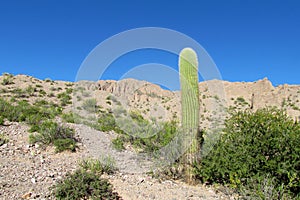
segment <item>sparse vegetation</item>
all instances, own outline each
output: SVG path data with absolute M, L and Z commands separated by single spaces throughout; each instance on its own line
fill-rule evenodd
M 60 93 L 56 96 L 60 99 L 61 103 L 61 106 L 65 106 L 72 103 L 71 101 L 72 97 L 66 92 L 61 92 L 63 93 Z
M 14 84 L 13 79 L 13 75 L 12 74 L 4 73 L 3 76 L 2 83 L 1 84 L 5 86 L 8 85 Z
M 74 136 L 75 133 L 73 129 L 68 128 L 57 124 L 57 123 L 50 121 L 45 121 L 38 127 L 37 132 L 38 133 L 31 134 L 29 137 L 29 142 L 33 144 L 35 143 L 39 143 L 45 145 L 49 145 L 51 144 L 55 146 L 56 150 L 56 152 L 59 152 L 67 150 L 74 151 L 76 150 L 76 141 L 77 141 Z
M 25 90 L 28 95 L 30 96 L 34 96 L 35 91 L 36 93 L 36 88 L 35 88 L 31 85 L 29 85 Z
M 87 159 L 82 161 L 79 165 L 81 168 L 87 171 L 90 171 L 96 174 L 98 174 L 100 175 L 104 173 L 108 174 L 112 174 L 114 173 L 118 170 L 116 166 L 116 164 L 113 158 L 108 156 L 109 157 L 103 157 L 99 160 L 95 159 Z
M 16 95 L 14 96 L 17 98 L 26 98 L 27 96 L 25 91 L 19 88 L 17 88 L 13 90 L 12 93 Z
M 49 78 L 47 78 L 43 81 L 47 82 L 51 82 L 53 81 Z
M 4 124 L 4 120 L 2 116 L 0 116 L 0 125 L 3 125 Z
M 0 122 L 1 130 L 13 127 L 15 123 L 9 122 L 23 122 L 30 126 L 29 142 L 32 144 L 37 143 L 44 147 L 48 145 L 55 147 L 55 152 L 70 151 L 76 151 L 77 140 L 73 130 L 55 121 L 58 117 L 69 123 L 82 123 L 98 130 L 105 132 L 113 131 L 117 133 L 112 141 L 112 146 L 119 151 L 133 148 L 138 152 L 153 154 L 171 142 L 177 136 L 179 128 L 176 120 L 178 105 L 169 97 L 159 96 L 155 93 L 143 94 L 140 90 L 140 95 L 148 95 L 146 101 L 142 98 L 131 99 L 131 108 L 136 108 L 136 110 L 114 109 L 121 105 L 117 97 L 110 95 L 103 99 L 109 106 L 101 107 L 96 99 L 92 98 L 93 93 L 90 93 L 83 88 L 77 88 L 76 97 L 78 101 L 82 100 L 77 110 L 86 111 L 95 113 L 95 115 L 83 117 L 70 111 L 66 105 L 71 104 L 71 96 L 73 83 L 61 83 L 45 79 L 45 86 L 42 81 L 32 82 L 28 81 L 19 88 L 12 82 L 19 83 L 19 80 L 11 75 L 5 75 L 1 80 L 0 97 Z M 203 183 L 212 184 L 219 184 L 229 187 L 233 191 L 239 193 L 241 199 L 300 199 L 300 177 L 299 173 L 300 169 L 299 122 L 294 122 L 300 119 L 299 113 L 300 109 L 298 96 L 299 91 L 291 89 L 292 96 L 288 93 L 284 94 L 285 98 L 277 105 L 283 109 L 296 114 L 295 121 L 287 117 L 283 111 L 274 108 L 262 109 L 255 112 L 247 110 L 243 111 L 249 104 L 242 96 L 235 98 L 230 98 L 234 104 L 228 110 L 233 113 L 227 120 L 220 139 L 208 156 L 195 163 L 194 168 L 197 179 Z M 110 174 L 116 171 L 114 161 L 110 158 L 101 161 L 89 159 L 81 162 L 79 170 L 69 174 L 55 185 L 53 192 L 57 199 L 120 199 L 117 194 L 112 191 L 112 187 L 109 182 L 101 177 L 104 173 Z M 219 111 L 209 110 L 202 100 L 200 110 L 203 111 L 200 117 L 202 126 L 209 127 L 206 123 L 214 120 L 210 114 L 217 115 Z M 168 178 L 183 178 L 183 170 L 179 159 L 169 169 L 170 173 Z M 127 127 L 131 128 L 132 132 L 128 132 L 117 122 L 116 114 L 124 115 L 139 127 L 137 129 L 130 122 Z M 9 142 L 8 148 L 10 149 L 9 132 L 0 132 L 0 146 Z M 155 113 L 156 118 L 149 116 L 150 111 L 158 111 L 159 106 L 171 111 L 169 116 L 165 116 L 164 113 Z M 201 94 L 208 106 L 211 100 L 219 100 L 219 96 L 211 96 L 207 94 Z M 173 115 L 175 121 L 163 122 L 156 119 L 167 119 Z M 276 102 L 271 99 L 263 99 L 263 103 L 270 104 Z M 50 87 L 51 92 L 47 94 L 51 82 L 60 88 Z M 159 129 L 151 129 L 151 125 L 155 123 Z M 139 137 L 147 131 L 144 131 L 149 127 L 146 137 Z M 46 96 L 51 97 L 52 102 L 45 101 Z M 149 97 L 156 98 L 153 105 Z M 30 150 L 38 148 L 30 144 Z M 262 106 L 258 104 L 254 110 Z M 278 93 L 275 88 L 273 95 Z M 81 90 L 82 96 L 78 95 Z M 86 99 L 81 97 L 90 96 Z
M 8 143 L 9 139 L 2 133 L 0 133 L 0 146 L 1 146 L 6 143 Z M 0 123 L 0 125 L 1 125 L 1 124 Z
M 124 150 L 125 149 L 124 144 L 124 138 L 123 140 L 121 136 L 118 136 L 118 137 L 112 140 L 113 147 L 118 150 Z
M 70 82 L 69 83 L 65 83 L 65 84 L 67 87 L 71 87 L 74 86 L 74 83 Z
M 110 131 L 115 130 L 116 132 L 117 128 L 116 123 L 114 117 L 111 113 L 102 113 L 99 118 L 97 122 L 98 122 L 98 124 L 99 130 L 104 131 Z
M 44 107 L 42 107 L 31 105 L 26 101 L 23 100 L 18 102 L 14 105 L 11 103 L 5 100 L 0 98 L 0 115 L 3 119 L 7 119 L 8 121 L 19 122 L 26 122 L 30 125 L 36 125 L 38 126 L 40 121 L 48 119 L 52 119 L 61 112 L 60 111 L 60 110 L 54 106 Z
M 243 103 L 246 102 L 244 98 L 242 97 L 237 97 L 236 101 L 237 99 L 237 102 Z
M 74 123 L 78 121 L 79 122 L 81 117 L 77 114 L 75 113 L 69 112 L 71 113 L 63 113 L 61 116 L 64 121 L 70 123 Z
M 97 100 L 95 99 L 88 99 L 84 101 L 82 105 L 82 108 L 87 111 L 91 113 L 96 112 L 97 110 Z
M 34 104 L 36 105 L 31 105 L 26 101 L 19 101 L 14 105 L 10 103 L 3 99 L 0 99 L 0 117 L 2 120 L 7 119 L 8 121 L 19 122 L 25 122 L 32 127 L 28 130 L 31 132 L 38 132 L 38 133 L 30 135 L 29 140 L 32 143 L 36 143 L 38 142 L 44 144 L 53 144 L 58 152 L 65 150 L 69 150 L 74 151 L 76 141 L 73 136 L 75 132 L 70 129 L 60 126 L 53 122 L 45 120 L 53 119 L 56 116 L 61 113 L 61 110 L 54 105 L 49 103 L 44 100 L 37 100 Z
M 178 128 L 177 123 L 176 121 L 173 121 L 169 122 L 165 122 L 161 123 L 161 128 L 159 129 L 151 129 L 151 128 L 148 130 L 147 137 L 142 137 L 138 136 L 146 133 L 141 133 L 129 134 L 123 131 L 121 131 L 121 133 L 117 138 L 113 140 L 113 144 L 116 149 L 120 150 L 124 149 L 124 144 L 130 144 L 141 152 L 152 153 L 153 153 L 166 145 L 176 136 Z M 135 112 L 132 112 L 131 116 L 132 120 L 136 120 L 134 121 L 140 124 L 138 125 L 142 127 L 147 127 L 147 125 L 149 126 L 151 122 L 150 122 L 146 120 L 139 114 Z M 158 131 L 156 132 L 151 132 L 152 131 Z

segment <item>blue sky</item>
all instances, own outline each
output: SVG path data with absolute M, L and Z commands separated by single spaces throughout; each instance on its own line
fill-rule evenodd
M 50 78 L 54 80 L 63 80 L 74 81 L 78 70 L 87 55 L 101 42 L 116 34 L 130 29 L 144 27 L 161 27 L 175 30 L 185 34 L 192 38 L 202 45 L 210 55 L 221 73 L 223 80 L 234 81 L 253 81 L 267 77 L 276 85 L 285 83 L 294 84 L 300 84 L 300 1 L 294 0 L 281 1 L 277 0 L 212 0 L 208 1 L 194 0 L 181 1 L 153 0 L 96 0 L 18 0 L 1 0 L 0 5 L 0 73 L 7 72 L 14 74 L 28 74 L 41 79 Z M 161 63 L 177 69 L 177 56 L 161 51 L 148 49 L 129 53 L 119 58 L 109 67 L 102 78 L 107 79 L 118 79 L 132 67 L 150 62 Z

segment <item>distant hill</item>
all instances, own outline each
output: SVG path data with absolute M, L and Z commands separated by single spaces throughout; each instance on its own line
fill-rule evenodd
M 140 81 L 133 79 L 127 79 L 119 81 L 103 80 L 96 82 L 83 81 L 76 83 L 60 81 L 53 81 L 49 79 L 41 80 L 25 75 L 18 75 L 14 76 L 7 74 L 0 77 L 0 96 L 6 98 L 22 99 L 33 103 L 40 100 L 45 100 L 63 107 L 65 112 L 74 111 L 81 113 L 82 105 L 89 99 L 95 99 L 100 109 L 113 111 L 114 105 L 118 104 L 129 110 L 138 110 L 146 119 L 154 118 L 165 121 L 175 119 L 180 120 L 180 91 L 171 91 L 162 89 L 160 86 L 144 81 Z M 274 87 L 266 77 L 265 79 L 252 82 L 232 82 L 217 80 L 206 81 L 199 83 L 200 95 L 200 121 L 202 128 L 208 129 L 214 123 L 219 123 L 226 115 L 228 109 L 240 110 L 247 109 L 255 110 L 267 106 L 275 106 L 286 110 L 289 115 L 296 120 L 300 120 L 300 85 L 289 85 L 285 84 Z M 70 99 L 66 98 L 70 95 Z

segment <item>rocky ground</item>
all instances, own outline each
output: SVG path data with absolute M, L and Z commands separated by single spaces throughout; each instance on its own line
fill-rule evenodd
M 9 139 L 9 142 L 0 147 L 1 160 L 0 165 L 0 199 L 53 199 L 49 188 L 54 185 L 57 181 L 63 178 L 66 173 L 75 170 L 82 159 L 92 157 L 99 158 L 104 155 L 111 155 L 115 160 L 119 170 L 115 175 L 105 175 L 113 185 L 116 192 L 118 192 L 123 199 L 192 199 L 231 199 L 223 193 L 217 193 L 212 189 L 202 185 L 190 186 L 179 181 L 166 180 L 162 181 L 154 178 L 146 174 L 147 166 L 138 165 L 139 161 L 134 153 L 128 150 L 123 152 L 118 152 L 111 148 L 110 139 L 111 135 L 91 129 L 82 125 L 72 125 L 78 135 L 83 140 L 77 153 L 65 152 L 56 154 L 52 148 L 43 149 L 37 145 L 29 145 L 28 140 L 28 128 L 25 124 L 11 123 L 5 126 L 0 126 L 0 133 L 4 133 Z

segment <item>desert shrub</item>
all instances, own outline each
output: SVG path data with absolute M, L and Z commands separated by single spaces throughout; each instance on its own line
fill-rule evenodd
M 27 111 L 28 111 L 28 107 L 29 105 L 26 101 L 22 101 L 18 102 L 18 104 L 14 106 L 10 103 L 4 100 L 3 100 L 0 106 L 1 107 L 0 109 L 2 113 L 1 113 L 3 117 L 10 121 L 19 122 L 25 121 L 26 117 L 26 116 L 24 112 Z
M 65 86 L 70 87 L 74 86 L 74 83 L 70 82 L 69 83 L 65 83 Z
M 141 114 L 140 112 L 136 111 L 132 111 L 128 114 L 130 114 L 131 119 L 139 123 L 148 123 Z
M 19 88 L 17 88 L 11 91 L 13 92 L 11 93 L 15 94 L 15 97 L 18 98 L 26 98 L 27 97 L 26 92 L 26 91 Z
M 114 114 L 119 118 L 120 127 L 117 125 L 113 115 L 109 113 L 102 114 L 107 116 L 99 119 L 100 123 L 105 125 L 106 131 L 113 130 L 121 135 L 119 136 L 112 141 L 114 147 L 118 150 L 123 150 L 125 143 L 133 145 L 138 150 L 143 152 L 152 153 L 157 150 L 168 144 L 174 138 L 177 133 L 177 121 L 158 123 L 154 120 L 149 121 L 143 117 L 139 111 L 130 111 L 129 113 L 123 109 L 118 109 L 120 110 L 115 110 Z
M 2 116 L 0 116 L 0 125 L 3 125 L 4 124 L 4 120 Z
M 76 141 L 75 136 L 74 138 L 75 133 L 73 129 L 69 128 L 59 125 L 55 122 L 49 121 L 43 121 L 37 128 L 37 133 L 33 134 L 30 134 L 29 138 L 29 142 L 32 143 L 39 143 L 45 145 L 50 145 L 50 144 L 54 145 L 57 152 L 60 152 L 66 150 L 75 151 L 76 145 Z
M 72 151 L 72 152 L 76 151 L 76 143 L 75 139 L 71 138 L 63 138 L 61 139 L 55 139 L 53 142 L 54 147 L 55 145 L 55 151 L 57 152 L 61 152 L 67 150 Z
M 113 188 L 111 184 L 107 180 L 102 178 L 97 174 L 82 169 L 78 169 L 73 173 L 68 173 L 65 178 L 57 183 L 53 189 L 54 196 L 58 199 L 74 200 L 81 199 L 101 199 L 114 200 L 121 199 L 117 193 L 113 192 Z
M 100 175 L 104 173 L 111 174 L 115 173 L 117 170 L 116 164 L 113 158 L 109 156 L 108 157 L 104 157 L 99 160 L 97 159 L 87 159 L 82 161 L 79 165 L 83 170 L 89 171 L 96 174 Z
M 51 82 L 53 81 L 49 78 L 44 79 L 45 82 Z
M 7 85 L 14 84 L 13 80 L 13 76 L 11 75 L 5 75 L 3 79 L 2 78 L 2 83 L 0 84 L 4 85 Z
M 61 103 L 61 106 L 65 106 L 72 103 L 71 101 L 72 97 L 66 92 L 61 92 L 63 93 L 60 93 L 56 96 L 60 99 Z
M 118 137 L 112 140 L 113 147 L 118 150 L 124 150 L 125 149 L 124 144 L 124 138 L 123 140 L 121 136 L 118 136 Z
M 79 122 L 81 118 L 80 115 L 79 115 L 75 113 L 70 112 L 68 113 L 63 113 L 61 116 L 64 121 L 70 123 L 75 123 L 77 121 Z
M 129 134 L 125 132 L 119 132 L 121 133 L 117 138 L 112 141 L 114 147 L 118 150 L 123 150 L 125 145 L 123 144 L 128 143 L 132 145 L 137 149 L 139 149 L 139 151 L 149 153 L 153 153 L 158 150 L 170 143 L 177 134 L 178 128 L 177 122 L 175 121 L 171 121 L 169 122 L 165 122 L 161 123 L 161 128 L 159 129 L 151 129 L 150 127 L 150 131 L 151 132 L 147 133 L 148 137 L 139 137 L 139 133 L 135 133 L 135 135 L 134 136 Z M 143 118 L 137 117 L 139 118 L 135 118 L 141 123 L 151 123 Z M 156 131 L 158 132 L 153 132 Z
M 112 113 L 102 113 L 99 117 L 98 122 L 97 120 L 98 124 L 98 130 L 106 132 L 107 131 L 116 130 L 117 128 L 116 122 L 114 117 Z
M 255 112 L 247 111 L 240 111 L 232 114 L 226 121 L 222 136 L 209 155 L 203 158 L 201 162 L 196 165 L 196 171 L 198 178 L 204 182 L 227 184 L 235 188 L 241 188 L 247 186 L 251 183 L 255 182 L 261 182 L 267 175 L 271 179 L 275 190 L 279 191 L 283 190 L 288 193 L 299 198 L 300 188 L 300 125 L 287 116 L 283 111 L 273 108 L 264 108 Z
M 150 153 L 158 150 L 170 143 L 175 136 L 176 136 L 178 128 L 177 123 L 176 121 L 172 121 L 170 122 L 166 122 L 162 123 L 162 128 L 156 133 L 149 134 L 152 136 L 145 138 L 134 138 L 131 142 L 134 146 L 139 148 L 143 149 L 144 152 L 148 152 Z
M 35 91 L 36 93 L 36 88 L 35 88 L 31 85 L 29 85 L 25 90 L 26 93 L 30 96 L 34 96 Z
M 293 199 L 293 197 L 287 192 L 286 191 L 284 186 L 282 185 L 276 188 L 276 184 L 274 176 L 273 178 L 268 174 L 264 175 L 266 176 L 261 176 L 254 178 L 247 179 L 247 184 L 240 187 L 239 190 L 240 195 L 240 199 L 248 199 L 267 200 L 280 199 L 284 200 Z
M 9 139 L 2 133 L 0 133 L 0 146 L 1 146 L 9 141 Z
M 10 103 L 5 100 L 1 98 L 0 99 L 0 115 L 2 118 L 3 119 L 7 118 L 9 117 L 11 112 L 13 108 L 13 107 Z
M 82 108 L 87 111 L 93 113 L 91 112 L 95 112 L 97 108 L 97 103 L 96 99 L 88 99 L 84 101 L 82 105 Z
M 71 94 L 73 91 L 73 89 L 71 88 L 66 88 L 66 92 L 67 94 Z
M 46 91 L 45 91 L 42 89 L 40 89 L 39 92 L 40 96 L 45 96 L 47 94 Z
M 55 97 L 55 94 L 51 92 L 46 96 L 51 97 Z
M 50 108 L 46 109 L 35 106 L 30 105 L 27 101 L 20 101 L 18 102 L 14 105 L 7 101 L 3 99 L 0 99 L 0 117 L 5 118 L 10 121 L 18 122 L 22 122 L 24 121 L 31 125 L 33 124 L 37 124 L 37 120 L 39 122 L 44 119 L 49 119 L 54 118 L 57 114 L 58 112 L 55 107 Z

